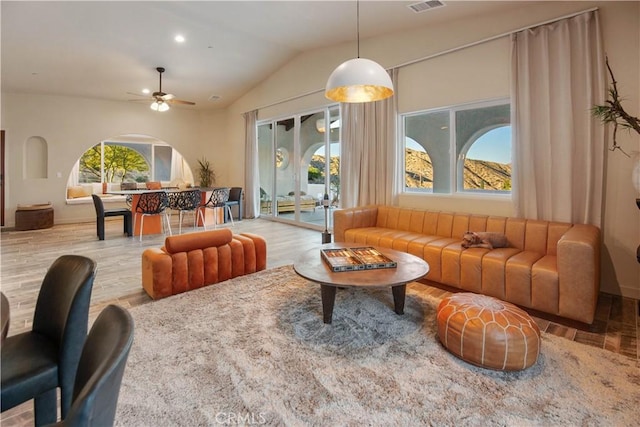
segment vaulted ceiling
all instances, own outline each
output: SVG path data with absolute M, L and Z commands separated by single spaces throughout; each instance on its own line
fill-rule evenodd
M 166 68 L 163 78 L 163 91 L 174 94 L 178 98 L 196 102 L 196 106 L 185 106 L 180 108 L 211 109 L 227 106 L 302 52 L 356 40 L 356 1 L 141 1 L 81 1 L 63 2 L 1 1 L 0 5 L 1 21 L 1 89 L 5 92 L 76 96 L 113 100 L 135 99 L 126 92 L 140 93 L 144 87 L 152 92 L 158 90 L 158 65 Z M 361 1 L 360 6 L 360 39 L 366 38 L 512 7 L 518 2 L 445 1 L 445 6 L 418 13 L 407 7 L 419 1 Z M 179 44 L 173 38 L 180 33 L 186 40 Z

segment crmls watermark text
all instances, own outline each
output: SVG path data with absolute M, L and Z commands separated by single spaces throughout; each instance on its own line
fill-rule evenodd
M 215 415 L 215 420 L 218 424 L 227 425 L 261 425 L 266 423 L 266 419 L 263 413 L 253 414 L 255 413 L 250 413 L 240 414 L 232 412 L 220 412 Z

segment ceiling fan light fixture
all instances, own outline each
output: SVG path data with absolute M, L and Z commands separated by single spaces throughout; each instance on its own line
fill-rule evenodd
M 392 81 L 386 70 L 379 64 L 371 60 L 363 58 L 356 58 L 347 61 L 338 66 L 332 73 L 329 78 L 326 85 L 325 95 L 328 99 L 339 102 L 357 103 L 377 101 L 390 97 L 394 93 Z
M 156 99 L 150 106 L 151 110 L 162 112 L 166 111 L 170 109 L 169 105 L 165 102 L 160 101 L 159 103 Z

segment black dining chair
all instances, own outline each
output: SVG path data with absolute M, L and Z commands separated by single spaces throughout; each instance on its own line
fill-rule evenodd
M 230 208 L 225 210 L 225 222 L 228 222 L 230 216 L 232 219 L 231 209 L 233 206 L 237 206 L 238 214 L 237 220 L 241 222 L 243 215 L 243 201 L 242 203 L 243 195 L 243 187 L 231 187 L 229 193 L 229 197 L 225 205 Z
M 179 191 L 174 191 L 169 193 L 169 209 L 172 211 L 177 211 L 179 214 L 179 234 L 181 234 L 181 228 L 183 220 L 183 214 L 186 212 L 192 213 L 194 220 L 194 228 L 197 228 L 197 219 L 200 218 L 203 225 L 205 221 L 202 210 L 200 209 L 201 203 L 201 192 L 198 188 L 193 190 Z
M 34 416 L 36 426 L 57 422 L 57 388 L 60 388 L 62 418 L 66 417 L 71 405 L 73 388 L 82 349 L 86 338 L 88 326 L 88 314 L 92 289 L 96 271 L 96 262 L 92 259 L 77 255 L 63 255 L 54 261 L 45 275 L 37 299 L 31 331 L 7 337 L 2 344 L 0 351 L 0 371 L 1 381 L 0 392 L 1 408 L 3 412 L 34 398 Z
M 207 203 L 201 206 L 207 209 L 212 209 L 214 214 L 214 228 L 216 228 L 218 224 L 218 220 L 217 209 L 222 208 L 224 213 L 225 210 L 227 210 L 231 219 L 232 226 L 234 225 L 233 218 L 231 214 L 230 207 L 225 204 L 229 200 L 230 188 L 226 187 L 221 187 L 213 189 L 211 194 Z M 206 231 L 206 224 L 203 225 Z M 223 220 L 226 214 L 223 214 Z
M 170 221 L 167 213 L 167 209 L 169 206 L 169 199 L 166 191 L 156 191 L 152 192 L 144 192 L 140 194 L 135 210 L 136 214 L 136 218 L 134 220 L 134 229 L 138 214 L 140 215 L 140 242 L 142 238 L 144 222 L 144 216 L 160 216 L 165 220 L 162 222 L 164 230 L 165 222 L 170 235 L 172 234 L 171 232 Z
M 121 384 L 128 356 L 133 343 L 134 323 L 130 314 L 124 308 L 114 305 L 108 305 L 99 315 L 92 326 L 83 348 L 77 371 L 73 393 L 73 402 L 67 415 L 56 426 L 78 427 L 97 426 L 110 426 L 114 424 L 117 405 Z
M 96 214 L 97 233 L 99 240 L 105 240 L 105 217 L 123 216 L 124 219 L 123 224 L 123 232 L 127 234 L 130 238 L 132 235 L 132 214 L 130 210 L 126 208 L 109 209 L 105 211 L 103 201 L 98 195 L 94 194 L 92 196 Z

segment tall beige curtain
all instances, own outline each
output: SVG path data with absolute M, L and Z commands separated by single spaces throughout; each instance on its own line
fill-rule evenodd
M 604 69 L 604 59 L 597 11 L 592 11 L 546 25 L 512 34 L 512 100 L 514 155 L 513 197 L 517 215 L 526 218 L 601 225 L 605 141 L 604 128 L 590 113 L 591 106 L 604 103 L 606 87 Z
M 243 114 L 245 121 L 245 200 L 244 218 L 256 218 L 259 214 L 259 196 L 259 189 L 260 185 L 259 180 L 258 147 L 256 127 L 258 110 L 254 110 Z
M 398 69 L 391 69 L 389 73 L 396 91 L 394 96 L 381 101 L 355 104 L 345 103 L 341 104 L 341 115 L 343 122 L 342 131 L 341 176 L 341 206 L 345 208 L 373 204 L 396 204 L 398 192 L 396 135 L 397 131 L 397 83 Z

